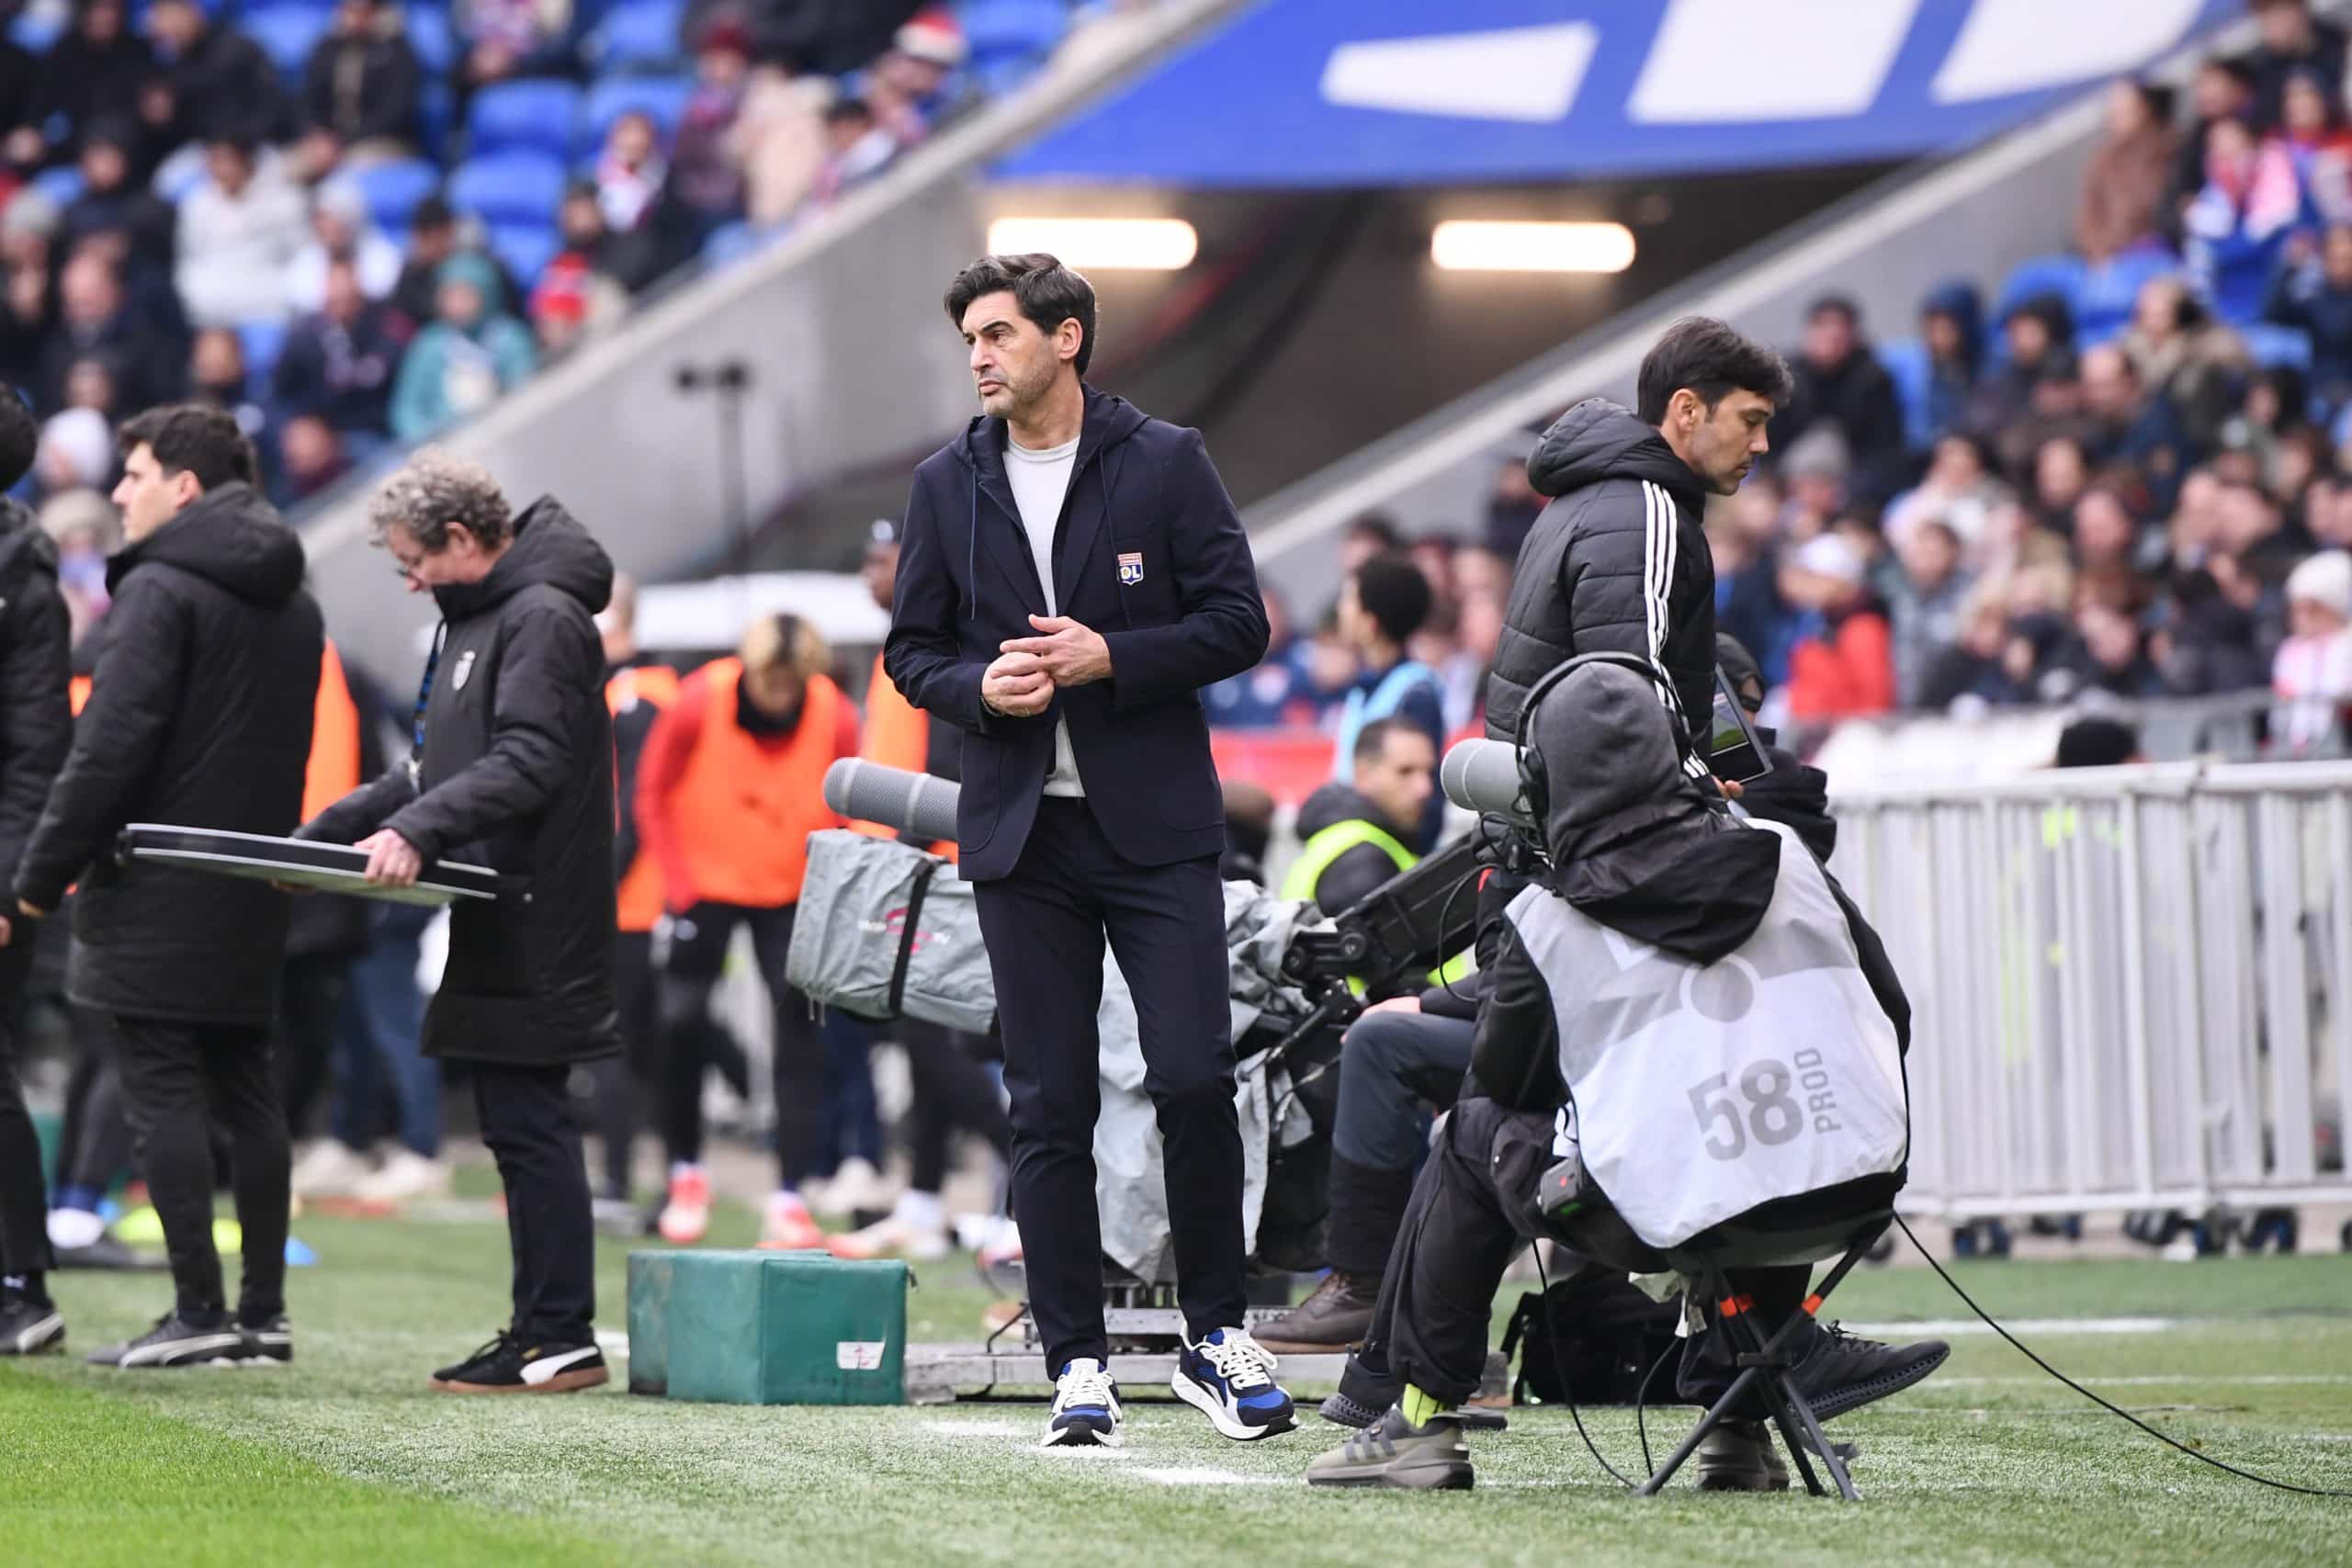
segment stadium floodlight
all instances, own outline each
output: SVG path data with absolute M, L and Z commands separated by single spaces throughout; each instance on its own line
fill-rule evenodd
M 1173 271 L 1189 265 L 1198 251 L 1197 234 L 1192 225 L 1180 220 L 1032 217 L 1009 217 L 992 220 L 988 231 L 988 251 L 999 255 L 1046 251 L 1076 268 Z
M 1516 272 L 1614 273 L 1627 269 L 1636 254 L 1634 237 L 1625 225 L 1609 221 L 1546 221 L 1451 220 L 1439 222 L 1432 232 L 1430 254 L 1434 265 L 1443 270 Z

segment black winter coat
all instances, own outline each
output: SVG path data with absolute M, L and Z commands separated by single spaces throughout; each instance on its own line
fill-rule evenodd
M 303 588 L 304 555 L 295 535 L 250 487 L 232 483 L 202 495 L 154 533 L 117 553 L 107 567 L 112 606 L 101 628 L 91 697 L 74 727 L 72 750 L 15 876 L 17 897 L 51 911 L 80 876 L 67 994 L 76 1003 L 114 1014 L 259 1026 L 271 1021 L 288 920 L 288 897 L 265 885 L 150 865 L 117 865 L 112 840 L 124 825 L 143 821 L 271 835 L 288 834 L 299 819 L 322 644 L 322 615 Z
M 17 866 L 72 741 L 73 722 L 67 693 L 71 670 L 69 617 L 57 585 L 55 548 L 25 505 L 0 497 L 0 886 L 12 886 Z
M 1574 655 L 1604 650 L 1627 651 L 1652 661 L 1668 677 L 1685 722 L 1703 725 L 1712 710 L 1715 658 L 1714 574 L 1702 524 L 1705 496 L 1700 481 L 1654 429 L 1612 401 L 1594 398 L 1574 406 L 1547 432 L 1529 463 L 1530 480 L 1537 492 L 1555 498 L 1532 528 L 1518 560 L 1487 692 L 1487 738 L 1512 740 L 1522 699 L 1539 678 Z
M 614 567 L 603 548 L 552 498 L 541 498 L 518 518 L 514 540 L 481 582 L 435 590 L 445 620 L 440 649 L 430 670 L 423 748 L 416 773 L 401 764 L 305 825 L 301 837 L 348 843 L 390 827 L 424 856 L 487 865 L 526 884 L 495 902 L 464 901 L 453 908 L 447 964 L 425 1021 L 427 1055 L 514 1065 L 556 1065 L 608 1055 L 619 1048 L 618 1021 L 610 966 L 616 929 L 614 751 L 601 641 L 592 617 L 608 603 Z

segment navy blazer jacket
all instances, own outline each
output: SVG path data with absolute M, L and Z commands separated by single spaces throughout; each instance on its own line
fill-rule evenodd
M 1010 874 L 1027 840 L 1053 756 L 1055 719 L 1065 716 L 1091 809 L 1115 850 L 1138 864 L 1158 866 L 1223 851 L 1223 805 L 1198 689 L 1255 666 L 1270 637 L 1247 535 L 1197 433 L 1149 418 L 1124 400 L 1089 389 L 1073 473 L 1054 541 L 1057 610 L 1105 637 L 1113 670 L 1108 680 L 1060 691 L 1043 715 L 1019 719 L 989 712 L 980 699 L 981 676 L 1005 639 L 1037 635 L 1026 618 L 1047 608 L 1004 467 L 1005 422 L 985 416 L 917 468 L 904 525 L 884 668 L 907 700 L 966 730 L 957 829 L 963 876 L 978 882 Z

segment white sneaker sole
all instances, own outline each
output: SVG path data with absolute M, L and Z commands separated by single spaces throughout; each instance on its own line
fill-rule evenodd
M 1220 1435 L 1236 1441 L 1254 1441 L 1295 1429 L 1297 1422 L 1295 1408 L 1289 1420 L 1280 1425 L 1255 1427 L 1245 1424 L 1228 1411 L 1216 1396 L 1187 1376 L 1181 1368 L 1171 1376 L 1170 1390 L 1177 1397 L 1202 1412 Z
M 17 1334 L 7 1353 L 20 1357 L 62 1351 L 65 1342 L 64 1324 L 62 1314 L 53 1313 Z

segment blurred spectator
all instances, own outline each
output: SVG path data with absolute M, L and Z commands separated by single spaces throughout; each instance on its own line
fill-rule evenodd
M 2254 99 L 2252 73 L 2242 62 L 2210 58 L 2199 64 L 2190 83 L 2189 96 L 2192 113 L 2188 129 L 2177 150 L 2165 206 L 2165 233 L 2177 237 L 2180 215 L 2187 204 L 2204 185 L 2211 130 L 2224 119 L 2251 119 Z
M 1963 612 L 1973 581 L 1962 568 L 1959 536 L 1942 517 L 1922 516 L 1908 529 L 1894 550 L 1894 566 L 1884 576 L 1891 629 L 1891 660 L 1897 702 L 1905 708 L 1922 705 L 1931 667 L 1941 650 L 1960 641 Z
M 2352 394 L 2352 224 L 2331 225 L 2319 250 L 2318 265 L 2283 268 L 2275 279 L 2265 306 L 2264 319 L 2305 332 L 2312 341 L 2312 377 L 2313 392 L 2333 408 Z
M 2109 717 L 2092 716 L 2069 722 L 2060 733 L 2053 765 L 2059 768 L 2109 767 L 2145 761 L 2137 731 L 2131 726 Z
M 2309 71 L 2329 84 L 2342 84 L 2346 68 L 2346 35 L 2339 27 L 2312 18 L 2306 0 L 2254 0 L 2260 40 L 2244 62 L 2253 87 L 2253 119 L 2265 131 L 2281 124 L 2288 85 L 2296 73 Z
M 1708 517 L 1707 532 L 1714 573 L 1716 626 L 1750 649 L 1769 687 L 1784 684 L 1793 617 L 1780 595 L 1777 552 L 1781 494 L 1771 476 L 1756 475 Z
M 2102 484 L 2086 491 L 2075 505 L 2072 528 L 2078 597 L 2129 614 L 2138 614 L 2147 594 L 2144 581 L 2137 569 L 2139 525 L 2123 498 L 2112 488 Z
M 1781 573 L 1783 594 L 1801 609 L 1812 611 L 1816 622 L 1798 637 L 1791 652 L 1787 695 L 1791 716 L 1800 720 L 1830 720 L 1883 713 L 1895 705 L 1895 684 L 1888 619 L 1867 587 L 1866 563 L 1861 553 L 1843 533 L 1826 532 L 1806 542 Z
M 232 414 L 248 440 L 254 443 L 266 468 L 274 454 L 267 438 L 267 412 L 251 393 L 251 379 L 239 334 L 226 328 L 207 328 L 197 333 L 192 345 L 188 378 L 188 400 L 215 406 Z
M 61 248 L 69 255 L 85 239 L 111 231 L 125 235 L 130 257 L 139 265 L 154 268 L 167 279 L 173 268 L 176 214 L 135 176 L 133 152 L 140 139 L 134 126 L 119 118 L 101 119 L 83 136 L 78 161 L 84 188 L 60 214 L 58 233 Z
M 2251 365 L 2250 357 L 2237 334 L 2211 320 L 2178 277 L 2167 276 L 2152 279 L 2140 290 L 2131 326 L 2120 342 L 2142 388 L 2165 400 L 2191 450 L 2211 451 L 2230 412 L 2234 378 Z
M 286 272 L 287 305 L 297 314 L 315 313 L 324 304 L 327 275 L 332 261 L 350 263 L 363 292 L 371 301 L 388 298 L 397 284 L 403 261 L 396 246 L 375 225 L 364 197 L 356 186 L 337 178 L 321 184 L 311 197 L 309 241 L 292 256 Z
M 388 404 L 401 343 L 390 310 L 367 299 L 351 262 L 335 260 L 326 266 L 322 310 L 299 320 L 290 329 L 274 373 L 273 399 L 283 415 L 318 418 L 338 432 L 380 435 L 388 429 Z
M 2284 585 L 2290 635 L 2281 643 L 2273 661 L 2271 686 L 2277 703 L 2270 724 L 2274 746 L 2290 752 L 2306 752 L 2329 743 L 2340 748 L 2346 739 L 2346 708 L 2352 708 L 2352 556 L 2339 548 L 2311 556 L 2297 566 Z
M 1779 525 L 1781 535 L 1794 542 L 1803 542 L 1826 528 L 1849 500 L 1851 468 L 1847 443 L 1835 425 L 1823 424 L 1791 441 L 1781 459 L 1787 488 Z
M 1979 705 L 1997 700 L 1997 689 L 2006 682 L 2001 662 L 2008 641 L 2007 614 L 1997 584 L 1982 581 L 1962 604 L 1959 639 L 1937 653 L 1926 668 L 1916 699 L 1917 705 L 1939 713 L 1958 705 Z
M 150 84 L 141 96 L 141 114 L 167 149 L 193 142 L 273 141 L 286 130 L 286 104 L 277 70 L 257 44 L 228 25 L 214 25 L 197 0 L 152 0 L 145 25 L 167 59 L 161 80 Z
M 1344 778 L 1351 767 L 1357 733 L 1374 719 L 1398 716 L 1427 735 L 1434 750 L 1442 752 L 1447 733 L 1439 679 L 1433 671 L 1408 657 L 1408 646 L 1428 619 L 1433 598 L 1428 580 L 1406 555 L 1392 550 L 1365 559 L 1343 581 L 1339 610 L 1339 637 L 1357 657 L 1360 671 L 1343 704 L 1335 750 L 1334 777 Z M 1433 843 L 1444 806 L 1442 797 L 1432 800 L 1413 846 L 1424 853 Z
M 2001 321 L 2007 354 L 1980 381 L 1967 407 L 1964 427 L 1991 441 L 2019 420 L 2032 408 L 2035 389 L 2042 381 L 2071 378 L 2075 372 L 2073 312 L 2064 299 L 2055 294 L 2037 294 L 2014 305 Z
M 658 130 L 650 115 L 633 110 L 616 118 L 594 166 L 594 178 L 606 228 L 616 234 L 634 231 L 649 218 L 662 191 L 668 169 L 661 152 Z
M 28 167 L 42 162 L 44 132 L 61 129 L 63 136 L 50 152 L 60 157 L 75 157 L 83 141 L 104 116 L 129 114 L 140 102 L 142 89 L 157 72 L 156 59 L 148 42 L 130 28 L 125 0 L 79 0 L 72 25 L 45 56 L 28 124 L 10 130 L 7 151 L 10 163 Z M 132 162 L 133 177 L 144 180 L 160 151 L 153 134 L 139 135 Z
M 677 129 L 670 186 L 676 199 L 692 214 L 700 231 L 705 232 L 742 211 L 744 200 L 742 167 L 732 148 L 733 128 L 743 105 L 751 68 L 750 32 L 740 21 L 726 17 L 707 28 L 695 54 L 695 80 Z
M 789 220 L 816 190 L 825 165 L 827 143 L 822 116 L 835 96 L 833 85 L 824 78 L 797 75 L 785 63 L 769 61 L 752 71 L 729 140 L 729 150 L 742 170 L 744 216 L 755 227 L 771 228 Z M 895 155 L 899 143 L 889 139 L 888 155 Z
M 88 409 L 74 408 L 63 411 L 42 423 L 34 469 L 41 493 L 51 497 L 74 490 L 105 491 L 111 489 L 116 463 L 111 428 L 102 416 Z
M 2156 509 L 2167 510 L 2190 458 L 2188 442 L 2169 402 L 2147 395 L 2127 353 L 2120 344 L 2107 344 L 2087 350 L 2080 360 L 2084 417 L 2079 425 L 2086 456 L 2096 469 L 2126 464 L 2137 472 Z
M 610 247 L 596 191 L 584 182 L 569 191 L 558 215 L 564 246 L 542 271 L 530 294 L 528 312 L 542 359 L 551 359 L 571 349 L 583 336 L 610 323 L 626 310 L 627 292 L 606 269 L 606 255 Z
M 853 96 L 841 98 L 826 107 L 822 117 L 825 157 L 811 192 L 811 199 L 820 204 L 831 202 L 886 166 L 897 152 L 896 141 L 876 123 L 871 107 L 861 99 Z
M 333 28 L 313 51 L 303 75 L 302 109 L 307 132 L 330 137 L 345 157 L 359 162 L 410 154 L 416 144 L 422 71 L 398 8 L 371 0 L 339 0 Z
M 114 265 L 96 254 L 85 254 L 67 263 L 59 278 L 59 326 L 43 341 L 40 403 L 44 406 L 61 405 L 68 370 L 78 359 L 100 357 L 116 369 L 118 397 L 122 406 L 142 408 L 170 400 L 179 387 L 178 344 L 168 345 L 174 360 L 164 360 L 161 346 L 128 306 L 122 284 Z
M 39 523 L 57 547 L 59 585 L 69 612 L 71 643 L 78 648 L 86 631 L 103 615 L 110 602 L 107 581 L 107 560 L 122 544 L 120 513 L 107 496 L 95 489 L 69 490 L 52 495 L 40 507 Z
M 1486 547 L 1507 560 L 1514 563 L 1546 501 L 1533 490 L 1528 472 L 1528 462 L 1522 457 L 1510 457 L 1502 462 L 1487 505 L 1484 536 Z
M 2120 80 L 2108 89 L 2105 134 L 2086 167 L 2074 222 L 2075 247 L 2095 266 L 2138 244 L 2157 239 L 2170 225 L 2163 205 L 2177 155 L 2171 125 L 2172 97 L 2170 91 L 2149 82 Z
M 282 319 L 288 310 L 288 265 L 304 243 L 305 222 L 301 195 L 278 171 L 275 162 L 260 162 L 254 141 L 242 136 L 222 136 L 209 142 L 206 151 L 207 177 L 181 204 L 178 225 L 176 280 L 190 322 L 200 327 Z
M 415 335 L 398 368 L 390 413 L 392 434 L 403 441 L 415 441 L 447 425 L 477 413 L 530 373 L 537 359 L 529 330 L 503 310 L 503 288 L 494 267 L 481 256 L 460 253 L 443 263 L 438 276 L 437 318 Z
M 1321 705 L 1305 674 L 1302 646 L 1297 638 L 1286 600 L 1275 590 L 1265 586 L 1261 591 L 1269 626 L 1268 649 L 1256 668 L 1207 687 L 1201 695 L 1211 724 L 1221 728 L 1248 728 L 1314 724 Z
M 2056 435 L 2042 442 L 2035 450 L 2032 466 L 2032 486 L 2030 505 L 2038 525 L 2063 535 L 2071 530 L 2073 508 L 2089 484 L 2090 471 L 2082 444 L 2071 435 Z
M 2293 232 L 2314 222 L 2315 212 L 2283 144 L 2258 141 L 2244 120 L 2225 119 L 2214 125 L 2209 137 L 2205 182 L 2184 213 L 2184 255 L 2198 294 L 2222 321 L 2240 326 L 2258 320 L 2266 289 Z
M 2091 690 L 2121 699 L 2139 700 L 2164 694 L 2162 683 L 2143 649 L 2140 626 L 2131 615 L 2098 602 L 2085 602 L 2075 613 L 2074 634 L 2055 654 L 2050 677 L 2041 694 L 2047 700 L 2064 700 Z
M 1957 432 L 1944 434 L 1935 444 L 1927 470 L 1917 486 L 1893 500 L 1884 516 L 1883 532 L 1890 546 L 1900 551 L 1914 522 L 1924 519 L 1939 522 L 1950 529 L 1965 549 L 1973 549 L 1984 536 L 1992 509 L 2008 498 L 2008 491 L 1992 472 L 1984 447 L 1975 436 Z
M 1901 411 L 1893 381 L 1861 336 L 1859 309 L 1849 298 L 1832 294 L 1815 300 L 1808 310 L 1801 352 L 1792 359 L 1796 387 L 1787 407 L 1775 413 L 1771 432 L 1772 445 L 1785 451 L 1816 426 L 1834 426 L 1842 437 L 1851 463 L 1849 488 L 1852 497 L 1882 504 L 1899 486 L 1905 471 L 1906 448 Z
M 2283 122 L 2274 137 L 2288 155 L 2321 220 L 2333 223 L 2352 217 L 2352 135 L 2347 135 L 2337 88 L 2309 69 L 2298 69 L 2289 76 L 2285 89 Z
M 500 283 L 494 307 L 505 310 L 505 302 L 522 298 L 501 265 L 464 235 L 458 219 L 443 198 L 432 195 L 420 203 L 412 215 L 408 252 L 390 302 L 411 333 L 436 319 L 439 308 L 439 272 L 445 263 L 462 253 L 484 262 Z
M 103 356 L 93 355 L 74 361 L 67 369 L 62 399 L 67 408 L 87 408 L 107 417 L 110 424 L 119 423 L 124 417 L 117 389 L 118 379 L 113 364 Z
M 271 499 L 283 511 L 329 489 L 351 469 L 338 433 L 323 420 L 306 413 L 288 420 L 278 435 L 279 458 Z
M 456 85 L 460 119 L 473 92 L 490 85 L 517 77 L 574 74 L 579 67 L 571 36 L 573 9 L 570 0 L 458 0 L 451 17 L 464 53 L 456 70 Z
M 860 95 L 873 109 L 877 121 L 903 149 L 917 145 L 962 105 L 949 88 L 953 73 L 962 67 L 968 47 L 954 18 L 942 11 L 927 9 L 898 30 L 893 48 L 876 59 L 863 79 Z
M 1928 352 L 1927 423 L 1931 440 L 1939 440 L 1962 426 L 1983 367 L 1983 309 L 1979 290 L 1966 279 L 1954 279 L 1939 286 L 1924 298 L 1920 310 L 1922 341 Z

